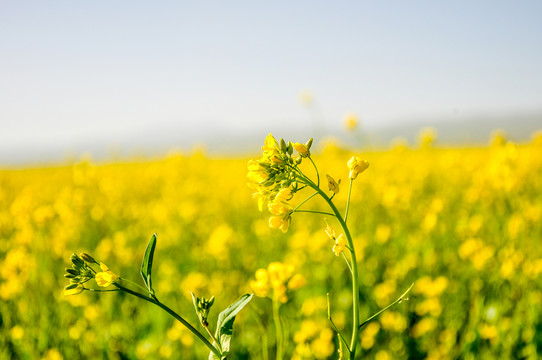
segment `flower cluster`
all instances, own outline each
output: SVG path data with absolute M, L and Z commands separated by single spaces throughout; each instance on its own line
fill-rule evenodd
M 294 273 L 294 267 L 291 265 L 285 264 L 278 262 L 273 262 L 268 265 L 267 269 L 258 269 L 255 274 L 256 280 L 251 280 L 250 285 L 255 294 L 260 297 L 269 297 L 282 303 L 286 303 L 288 299 L 286 294 L 288 289 L 293 290 L 300 288 L 306 284 L 305 278 L 300 274 Z
M 263 155 L 259 160 L 250 160 L 248 166 L 248 186 L 256 191 L 252 196 L 258 199 L 258 206 L 261 212 L 266 204 L 269 210 L 273 216 L 269 220 L 269 225 L 284 232 L 288 231 L 291 221 L 291 215 L 293 208 L 287 203 L 300 188 L 300 182 L 302 183 L 299 173 L 296 169 L 303 159 L 311 156 L 310 150 L 312 143 L 312 138 L 306 144 L 288 142 L 287 144 L 282 138 L 279 143 L 274 137 L 270 133 L 265 140 L 264 146 L 262 147 Z M 300 157 L 294 158 L 294 149 Z
M 81 253 L 80 255 L 72 254 L 71 258 L 72 264 L 72 268 L 66 268 L 66 274 L 64 275 L 71 283 L 64 288 L 64 295 L 75 295 L 80 293 L 85 290 L 84 284 L 93 278 L 99 286 L 106 287 L 116 282 L 120 279 L 118 275 L 109 270 L 109 268 L 103 263 L 99 263 L 91 256 L 85 253 Z M 96 272 L 89 264 L 95 264 L 100 266 L 101 272 Z

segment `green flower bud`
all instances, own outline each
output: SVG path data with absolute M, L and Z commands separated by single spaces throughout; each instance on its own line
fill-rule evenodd
M 77 268 L 81 267 L 85 265 L 84 261 L 76 254 L 75 253 L 71 255 L 71 260 L 72 262 L 75 266 Z
M 204 298 L 201 299 L 196 297 L 192 292 L 191 294 L 192 296 L 195 309 L 198 316 L 202 325 L 206 327 L 208 324 L 207 320 L 211 308 L 214 303 L 214 296 L 210 299 L 208 300 Z
M 79 256 L 81 258 L 88 263 L 93 264 L 97 263 L 95 259 L 93 257 L 86 253 L 80 253 Z
M 282 152 L 286 152 L 287 150 L 287 145 L 283 138 L 281 138 L 280 141 L 280 147 Z

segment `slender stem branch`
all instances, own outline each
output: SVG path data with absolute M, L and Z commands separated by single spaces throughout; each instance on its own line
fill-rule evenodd
M 118 289 L 109 289 L 111 290 L 105 289 L 98 289 L 84 288 L 84 290 L 95 292 L 116 292 L 121 291 Z
M 292 212 L 301 213 L 313 213 L 326 215 L 331 216 L 336 216 L 335 214 L 328 212 L 313 210 L 295 210 Z
M 308 201 L 313 197 L 319 194 L 317 193 L 319 192 L 315 192 L 304 200 L 298 205 L 294 208 L 294 212 L 295 211 L 304 204 Z
M 276 299 L 272 299 L 273 311 L 273 316 L 275 324 L 276 332 L 276 360 L 283 360 L 283 333 L 281 321 L 280 316 L 280 302 Z
M 208 327 L 208 325 L 203 325 L 202 323 L 202 325 L 205 329 L 210 337 L 216 344 L 220 352 L 222 352 L 222 348 L 220 344 L 212 333 Z
M 140 285 L 135 282 L 128 279 L 122 278 L 120 278 L 120 280 L 125 281 L 141 289 L 146 293 L 150 292 L 148 290 L 148 289 Z
M 352 268 L 348 259 L 347 259 L 345 254 L 344 253 L 343 251 L 342 254 L 341 252 L 342 256 L 344 259 L 352 275 Z
M 316 165 L 312 159 L 311 157 L 307 158 L 310 160 L 316 172 L 317 176 L 317 185 L 319 188 L 320 182 L 320 178 L 318 170 Z
M 349 351 L 350 352 L 349 346 L 344 338 L 334 323 L 332 319 L 330 307 L 330 297 L 328 292 L 327 295 L 327 305 L 328 315 L 328 319 L 332 327 L 337 334 L 340 340 L 341 340 L 340 344 L 344 343 L 344 344 Z M 342 344 L 341 347 L 342 349 Z
M 382 309 L 370 317 L 358 326 L 361 328 L 373 319 L 390 308 L 404 300 L 408 300 L 405 297 L 409 291 L 410 291 L 414 284 L 412 284 L 399 298 L 392 303 L 386 307 Z
M 350 206 L 351 193 L 353 181 L 353 179 L 350 179 L 349 188 L 348 194 L 346 207 L 344 220 L 346 224 L 347 220 Z
M 222 358 L 221 352 L 215 347 L 196 329 L 182 317 L 175 312 L 164 304 L 163 304 L 156 299 L 150 297 L 139 293 L 129 289 L 117 283 L 112 284 L 121 290 L 133 295 L 153 304 L 157 305 L 180 322 L 186 327 L 216 355 L 220 358 Z

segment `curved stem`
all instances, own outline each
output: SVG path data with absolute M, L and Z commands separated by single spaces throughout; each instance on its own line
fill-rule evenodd
M 353 181 L 353 179 L 350 179 L 349 189 L 348 194 L 346 207 L 344 219 L 344 220 L 346 224 L 348 216 L 350 205 L 351 193 Z
M 117 283 L 112 284 L 121 290 L 133 295 L 158 306 L 164 310 L 173 317 L 180 322 L 186 327 L 215 354 L 218 358 L 222 358 L 221 352 L 215 347 L 196 329 L 182 317 L 174 311 L 168 307 L 157 300 L 147 296 L 131 290 Z
M 313 182 L 309 178 L 304 179 L 309 182 L 307 184 L 317 191 L 328 204 L 341 226 L 347 239 L 348 244 L 351 256 L 350 263 L 351 263 L 352 281 L 353 316 L 353 328 L 350 346 L 350 359 L 355 359 L 355 352 L 356 352 L 359 335 L 359 289 L 358 272 L 357 261 L 352 237 L 346 223 L 337 208 L 327 195 Z
M 280 303 L 275 299 L 272 300 L 273 310 L 273 315 L 276 331 L 276 360 L 283 360 L 283 333 L 281 321 L 280 316 Z

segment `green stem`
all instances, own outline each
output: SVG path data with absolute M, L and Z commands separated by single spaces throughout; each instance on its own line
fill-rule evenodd
M 273 315 L 276 331 L 276 360 L 283 360 L 283 333 L 281 321 L 280 316 L 280 302 L 276 299 L 272 299 L 273 311 Z
M 350 350 L 346 341 L 334 323 L 332 319 L 330 307 L 330 304 L 329 293 L 327 293 L 327 305 L 328 315 L 328 319 L 332 327 L 337 334 L 340 341 L 340 346 L 342 350 L 342 345 L 344 342 L 344 344 L 349 351 L 351 351 Z
M 205 329 L 210 337 L 217 346 L 220 352 L 222 352 L 222 348 L 220 344 L 216 339 L 208 327 L 208 325 L 203 325 L 202 323 L 202 325 Z
M 173 317 L 180 322 L 186 327 L 215 354 L 218 358 L 222 358 L 221 352 L 216 348 L 196 329 L 182 317 L 175 312 L 171 309 L 157 300 L 124 287 L 116 282 L 112 284 L 121 290 L 133 295 L 158 306 L 164 310 Z
M 295 211 L 304 204 L 308 201 L 313 197 L 317 195 L 318 193 L 319 192 L 315 192 L 304 200 L 298 205 L 294 208 L 294 212 Z
M 347 259 L 345 254 L 344 253 L 343 251 L 342 253 L 341 253 L 351 273 L 352 273 L 352 268 L 348 259 Z
M 87 291 L 98 292 L 117 292 L 120 290 L 118 289 L 113 289 L 109 290 L 103 289 L 97 289 L 85 288 L 83 289 Z
M 125 281 L 141 289 L 146 293 L 150 292 L 148 290 L 148 289 L 130 280 L 123 278 L 119 278 L 120 280 Z
M 320 178 L 318 170 L 316 165 L 310 156 L 309 159 L 311 162 L 316 172 L 317 176 L 317 185 L 319 188 L 320 182 Z
M 307 184 L 317 191 L 328 204 L 341 226 L 347 239 L 351 257 L 352 287 L 353 309 L 353 327 L 350 348 L 350 358 L 351 360 L 355 359 L 355 354 L 357 347 L 359 335 L 359 289 L 358 272 L 357 261 L 352 237 L 346 223 L 337 208 L 327 195 L 313 182 L 310 179 L 306 178 Z
M 348 194 L 346 207 L 344 220 L 345 224 L 347 221 L 350 205 L 351 193 L 353 181 L 353 179 L 350 179 L 349 189 Z
M 326 215 L 331 216 L 336 216 L 335 214 L 327 212 L 320 211 L 314 210 L 295 210 L 292 212 L 301 213 L 313 213 Z
M 398 299 L 389 305 L 373 315 L 359 325 L 359 328 L 361 328 L 373 319 L 378 316 L 385 311 L 404 300 L 408 300 L 405 297 L 409 291 L 410 291 L 414 284 L 412 284 Z

